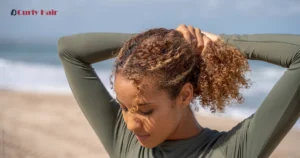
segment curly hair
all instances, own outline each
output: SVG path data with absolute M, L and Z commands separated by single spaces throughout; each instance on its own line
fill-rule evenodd
M 175 99 L 179 93 L 184 84 L 188 83 L 192 84 L 194 90 L 193 94 L 194 100 L 198 97 L 202 107 L 206 108 L 210 108 L 211 112 L 223 112 L 226 106 L 232 103 L 231 101 L 235 100 L 239 103 L 243 103 L 243 98 L 239 91 L 240 88 L 249 88 L 248 79 L 245 78 L 245 73 L 250 70 L 247 59 L 235 48 L 226 44 L 220 40 L 212 43 L 205 47 L 201 54 L 194 51 L 193 46 L 185 40 L 183 34 L 173 29 L 155 28 L 136 35 L 127 41 L 118 52 L 115 62 L 113 71 L 110 80 L 113 86 L 112 78 L 116 73 L 120 73 L 130 80 L 133 80 L 138 90 L 137 97 L 131 110 L 132 112 L 137 110 L 136 102 L 138 102 L 138 97 L 143 88 L 143 81 L 150 77 L 155 83 L 156 88 L 166 91 L 169 95 L 171 99 Z

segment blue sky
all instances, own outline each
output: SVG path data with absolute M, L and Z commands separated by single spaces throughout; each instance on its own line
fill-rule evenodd
M 285 33 L 300 34 L 300 0 L 204 0 L 149 0 L 145 1 L 139 0 L 62 0 L 50 0 L 46 1 L 36 0 L 0 0 L 0 18 L 1 22 L 0 33 L 0 37 L 15 40 L 44 40 L 48 39 L 55 40 L 61 36 L 75 33 L 88 32 L 138 32 L 155 27 L 175 28 L 182 23 L 200 28 L 203 30 L 216 33 L 225 33 L 229 34 L 236 33 L 240 34 L 255 33 Z M 40 16 L 24 16 L 14 17 L 10 15 L 11 9 L 19 9 L 23 10 L 32 9 L 38 10 L 45 9 L 53 9 L 58 10 L 58 14 L 52 17 Z

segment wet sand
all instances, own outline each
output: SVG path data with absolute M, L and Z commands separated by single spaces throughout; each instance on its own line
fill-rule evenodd
M 49 94 L 22 92 L 6 91 L 2 90 L 0 93 L 0 158 L 108 158 L 108 155 L 84 116 L 73 97 L 74 96 L 68 95 Z M 284 139 L 271 156 L 273 158 L 300 158 L 300 131 L 292 130 Z M 220 130 L 228 130 L 238 123 L 238 121 L 226 118 L 214 117 L 204 117 L 199 116 L 198 119 L 202 126 Z

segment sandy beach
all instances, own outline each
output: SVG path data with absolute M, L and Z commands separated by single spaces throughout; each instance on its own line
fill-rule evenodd
M 1 90 L 0 93 L 0 158 L 109 158 L 105 150 L 90 126 L 77 104 L 72 95 L 45 94 L 37 93 L 6 91 Z M 273 158 L 300 158 L 300 131 L 292 130 L 284 139 L 271 156 Z M 229 130 L 239 121 L 226 118 L 212 117 L 204 117 L 199 116 L 198 119 L 202 126 L 220 130 Z

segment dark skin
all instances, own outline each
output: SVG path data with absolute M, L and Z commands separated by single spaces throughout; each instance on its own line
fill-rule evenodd
M 156 89 L 154 80 L 150 78 L 144 79 L 143 81 L 146 85 L 143 92 L 139 95 L 139 110 L 133 113 L 128 110 L 133 107 L 132 104 L 133 103 L 137 93 L 137 89 L 131 80 L 126 79 L 121 73 L 117 73 L 115 77 L 114 88 L 117 100 L 121 106 L 124 119 L 128 129 L 134 133 L 135 133 L 141 145 L 148 148 L 152 148 L 167 140 L 177 140 L 190 138 L 196 136 L 201 132 L 202 128 L 197 121 L 189 105 L 193 98 L 193 87 L 190 83 L 186 83 L 182 88 L 178 96 L 174 99 L 170 99 L 169 95 L 164 91 Z M 203 34 L 200 29 L 190 26 L 180 25 L 176 30 L 177 30 L 183 34 L 186 40 L 195 46 L 195 51 L 202 52 L 206 45 L 213 41 Z

